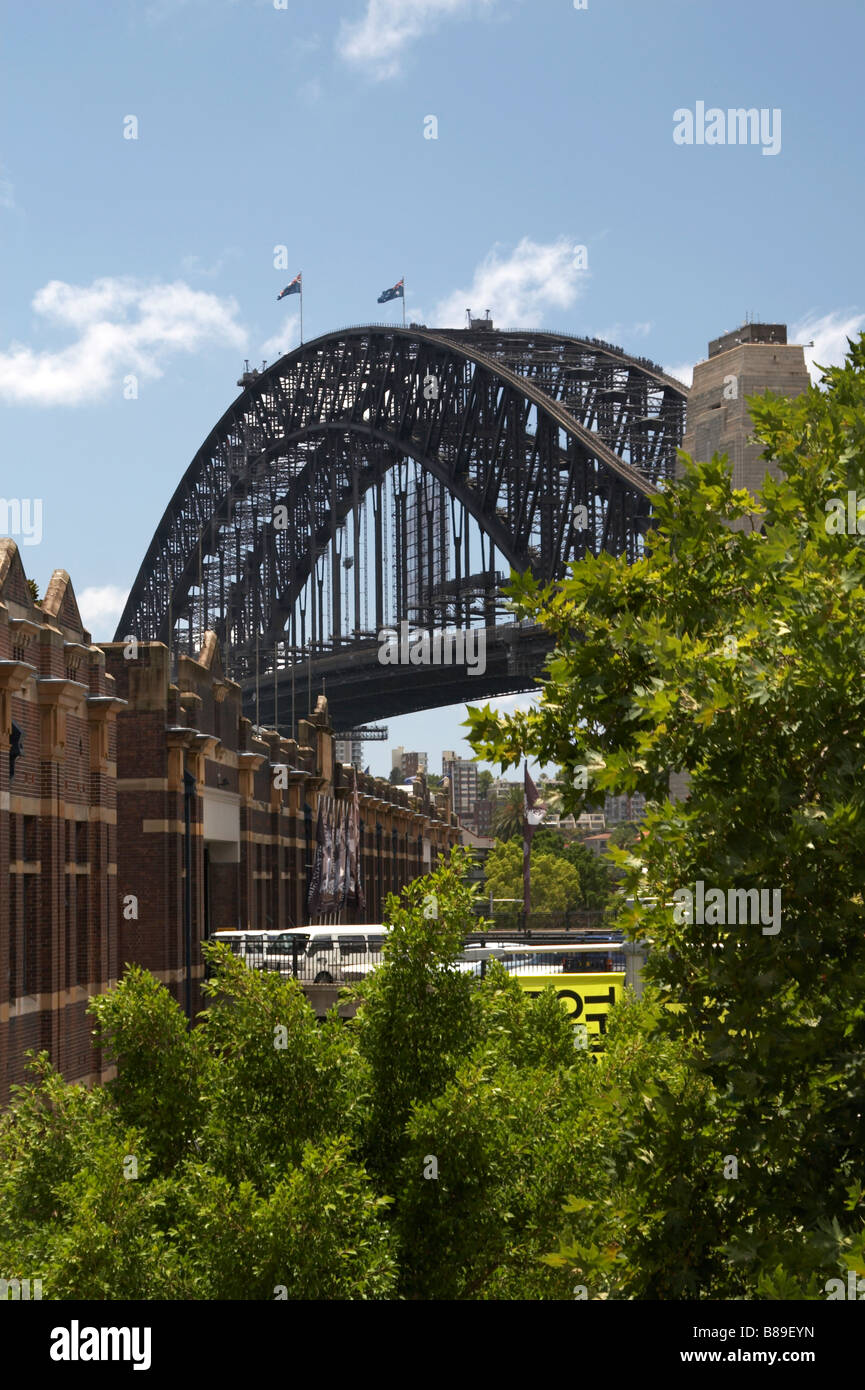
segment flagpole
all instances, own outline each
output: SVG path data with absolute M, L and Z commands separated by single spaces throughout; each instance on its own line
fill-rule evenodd
M 405 329 L 405 277 L 403 277 L 403 284 L 402 307 L 402 325 Z
M 524 918 L 523 927 L 527 929 L 530 910 L 530 857 L 531 833 L 528 818 L 527 793 L 528 789 L 528 777 L 527 759 L 524 764 L 524 813 L 523 836 L 523 904 Z
M 303 346 L 303 287 L 302 274 L 301 276 L 300 299 L 300 345 Z

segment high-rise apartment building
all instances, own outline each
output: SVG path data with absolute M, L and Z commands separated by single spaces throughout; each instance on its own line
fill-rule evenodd
M 645 817 L 645 797 L 638 792 L 632 795 L 606 795 L 604 806 L 604 815 L 607 826 L 630 822 L 639 822 Z
M 363 744 L 361 739 L 335 738 L 334 743 L 334 755 L 336 763 L 351 766 L 359 771 L 363 771 Z
M 426 774 L 428 770 L 428 754 L 423 752 L 407 750 L 402 746 L 398 746 L 392 749 L 392 770 L 397 769 L 404 778 L 412 777 L 420 773 Z
M 475 804 L 478 799 L 478 766 L 473 760 L 458 758 L 454 751 L 442 751 L 442 775 L 450 779 L 451 784 L 453 810 L 460 819 L 473 819 Z

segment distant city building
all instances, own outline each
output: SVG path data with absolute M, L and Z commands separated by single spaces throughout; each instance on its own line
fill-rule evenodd
M 478 800 L 478 766 L 473 760 L 459 759 L 454 752 L 445 750 L 442 755 L 442 775 L 450 779 L 453 809 L 460 820 L 474 821 L 475 804 Z
M 428 754 L 424 752 L 408 751 L 401 745 L 392 749 L 392 770 L 396 769 L 401 773 L 403 778 L 415 777 L 419 772 L 425 774 L 428 770 Z
M 334 743 L 334 753 L 335 763 L 352 766 L 359 771 L 363 771 L 363 745 L 361 739 L 347 739 L 335 738 Z
M 474 825 L 476 833 L 480 836 L 489 837 L 493 832 L 493 823 L 496 807 L 496 801 L 490 798 L 483 798 L 476 801 L 474 807 Z
M 497 778 L 493 782 L 489 790 L 492 796 L 505 798 L 513 788 L 523 786 L 522 781 L 510 780 L 503 778 Z
M 644 818 L 646 806 L 645 798 L 642 794 L 636 793 L 630 796 L 622 795 L 617 796 L 607 795 L 605 799 L 604 814 L 607 825 L 614 825 L 626 822 L 639 822 Z
M 586 848 L 595 855 L 600 856 L 606 853 L 611 837 L 609 832 L 604 833 L 590 834 L 584 838 L 583 842 Z
M 577 833 L 583 836 L 592 836 L 599 832 L 604 832 L 606 828 L 605 817 L 603 813 L 595 812 L 583 812 L 576 821 Z

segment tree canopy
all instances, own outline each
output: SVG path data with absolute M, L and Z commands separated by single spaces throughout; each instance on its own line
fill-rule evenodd
M 648 1043 L 674 1037 L 686 1047 L 687 1077 L 679 1090 L 653 1080 L 642 1098 L 640 1156 L 605 1233 L 618 1247 L 619 1287 L 638 1297 L 804 1296 L 834 1255 L 863 1271 L 861 1182 L 865 1127 L 865 927 L 861 872 L 865 839 L 865 522 L 839 530 L 837 499 L 865 494 L 865 334 L 822 384 L 792 401 L 767 395 L 748 400 L 756 435 L 776 469 L 756 498 L 733 487 L 726 459 L 685 465 L 685 477 L 654 501 L 658 524 L 637 564 L 605 554 L 575 563 L 563 583 L 543 588 L 529 575 L 515 578 L 511 590 L 516 616 L 543 624 L 555 638 L 537 708 L 506 715 L 470 710 L 470 741 L 477 755 L 507 768 L 526 756 L 559 764 L 573 810 L 608 791 L 644 793 L 650 800 L 645 837 L 620 854 L 627 892 L 638 901 L 629 928 L 653 944 L 647 970 L 659 1007 Z M 574 1213 L 573 1228 L 597 1246 L 601 1204 Z M 690 795 L 675 804 L 666 795 L 671 771 L 686 772 Z M 714 898 L 712 915 L 697 910 L 701 892 Z M 672 908 L 691 896 L 691 913 Z
M 563 856 L 544 852 L 533 846 L 531 858 L 531 903 L 533 912 L 562 912 L 579 908 L 581 900 L 581 882 L 578 870 Z M 523 852 L 521 842 L 512 839 L 497 843 L 486 858 L 486 889 L 494 898 L 523 900 Z

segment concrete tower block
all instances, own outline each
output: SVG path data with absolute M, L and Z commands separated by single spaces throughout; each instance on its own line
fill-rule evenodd
M 775 474 L 776 470 L 761 457 L 762 446 L 750 442 L 753 425 L 746 403 L 747 396 L 770 390 L 786 397 L 795 397 L 808 388 L 810 382 L 802 346 L 787 344 L 787 325 L 750 323 L 709 343 L 709 357 L 696 365 L 687 408 L 686 430 L 682 448 L 698 461 L 706 461 L 716 452 L 728 454 L 733 472 L 733 486 L 755 492 L 759 489 L 767 472 Z

